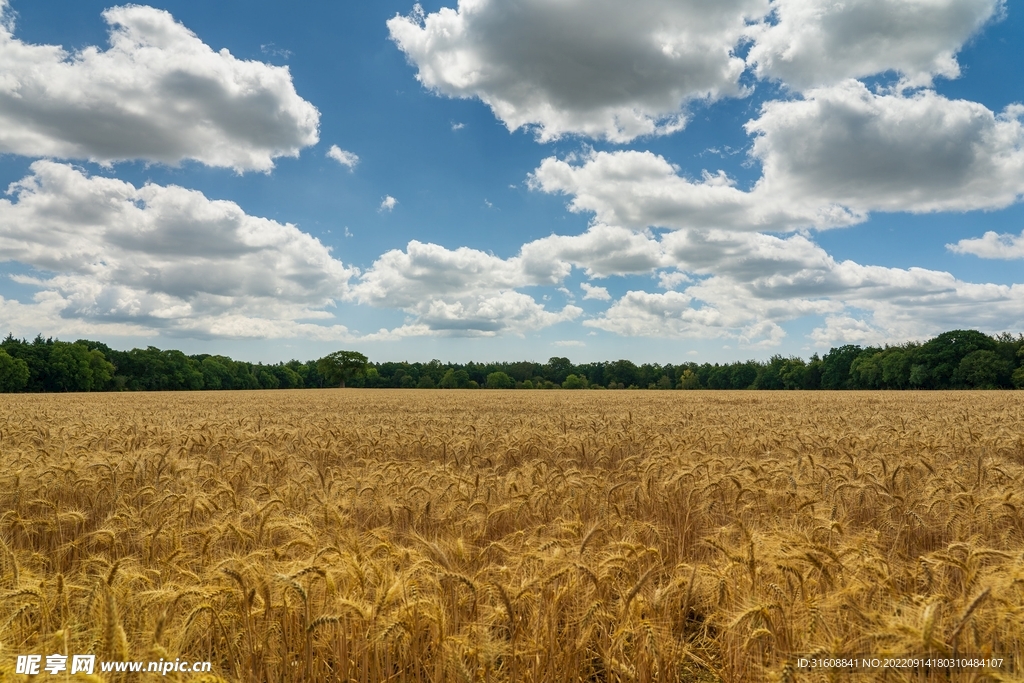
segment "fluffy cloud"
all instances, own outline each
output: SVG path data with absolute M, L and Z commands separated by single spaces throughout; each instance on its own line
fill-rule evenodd
M 764 278 L 774 278 L 773 282 L 778 286 L 780 277 L 794 278 L 811 272 L 818 285 L 823 285 L 818 274 L 831 271 L 837 265 L 826 252 L 804 235 L 794 235 L 784 238 L 758 233 L 741 233 L 719 230 L 707 231 L 685 230 L 666 234 L 659 245 L 666 253 L 666 260 L 677 268 L 700 275 L 715 275 L 743 282 L 757 282 Z
M 517 290 L 537 286 L 557 286 L 569 276 L 574 266 L 584 269 L 590 277 L 606 277 L 613 274 L 646 273 L 663 264 L 666 257 L 658 241 L 622 228 L 595 225 L 582 235 L 572 236 L 553 235 L 525 244 L 518 255 L 505 259 L 477 250 L 464 247 L 453 250 L 434 244 L 411 241 L 404 250 L 392 250 L 379 257 L 352 288 L 350 298 L 362 304 L 403 310 L 412 316 L 411 322 L 397 329 L 380 333 L 381 338 L 427 334 L 493 335 L 503 332 L 521 332 L 545 327 L 580 316 L 583 310 L 571 303 L 558 311 L 549 311 L 532 297 Z M 583 283 L 584 299 L 609 300 L 610 296 L 605 288 Z
M 727 0 L 710 4 L 693 0 L 640 0 L 630 3 L 577 0 L 513 0 L 460 0 L 457 9 L 445 8 L 427 15 L 418 4 L 409 16 L 396 16 L 388 22 L 389 34 L 418 70 L 417 78 L 424 86 L 449 97 L 480 98 L 510 130 L 533 126 L 541 142 L 576 133 L 623 143 L 643 135 L 672 133 L 684 126 L 687 101 L 746 94 L 739 77 L 750 66 L 758 78 L 780 80 L 799 90 L 890 72 L 900 74 L 902 87 L 928 85 L 936 75 L 953 79 L 961 73 L 955 56 L 965 42 L 1004 10 L 1005 0 L 857 0 L 850 2 L 807 0 Z M 745 62 L 735 54 L 742 44 L 751 45 Z
M 746 95 L 738 77 L 748 67 L 757 78 L 781 81 L 799 96 L 765 103 L 746 129 L 752 140 L 749 161 L 761 167 L 761 179 L 747 188 L 714 168 L 689 176 L 662 156 L 649 152 L 624 150 L 545 159 L 527 180 L 531 189 L 568 196 L 570 210 L 594 215 L 590 229 L 582 235 L 553 235 L 524 245 L 516 258 L 504 260 L 474 252 L 475 269 L 453 264 L 450 270 L 497 291 L 564 280 L 574 266 L 593 278 L 652 273 L 664 292 L 630 291 L 585 325 L 629 336 L 728 337 L 750 346 L 775 346 L 785 337 L 781 324 L 805 315 L 826 316 L 811 338 L 817 343 L 908 339 L 967 324 L 991 330 L 1024 324 L 1024 286 L 966 283 L 947 273 L 918 268 L 886 268 L 833 259 L 806 235 L 779 237 L 764 233 L 842 227 L 864 222 L 872 212 L 931 212 L 999 209 L 1019 201 L 1024 191 L 1024 107 L 1015 104 L 997 113 L 978 103 L 949 99 L 925 88 L 937 77 L 958 77 L 957 53 L 968 39 L 1004 11 L 1004 0 L 782 0 L 717 3 L 711 11 L 690 1 L 644 0 L 640 3 L 461 0 L 457 8 L 393 18 L 388 24 L 392 37 L 417 69 L 421 84 L 443 95 L 483 100 L 509 129 L 532 128 L 542 142 L 573 133 L 620 142 L 682 128 L 688 100 Z M 949 246 L 954 251 L 996 258 L 1024 257 L 1024 237 L 990 234 Z M 872 91 L 855 79 L 892 72 L 900 79 L 889 91 Z M 607 288 L 583 284 L 584 299 L 607 299 Z M 469 284 L 460 281 L 440 296 L 450 299 Z M 750 45 L 745 65 L 739 65 L 736 48 Z
M 592 152 L 581 163 L 549 157 L 530 176 L 531 188 L 570 195 L 570 210 L 594 213 L 597 222 L 639 229 L 653 227 L 784 231 L 805 227 L 828 228 L 863 222 L 871 211 L 935 212 L 1002 208 L 1018 200 L 1024 190 L 1024 106 L 1012 105 L 998 115 L 978 103 L 944 98 L 928 90 L 908 96 L 875 94 L 855 80 L 834 87 L 810 90 L 802 100 L 769 102 L 746 129 L 755 136 L 751 156 L 762 165 L 763 175 L 750 191 L 741 190 L 723 173 L 704 173 L 700 180 L 687 179 L 664 158 L 646 151 Z
M 672 272 L 663 272 L 658 274 L 658 286 L 663 289 L 671 290 L 675 289 L 684 283 L 691 282 L 692 278 L 685 273 L 677 270 Z
M 768 12 L 768 0 L 720 0 L 712 3 L 689 0 L 639 0 L 635 2 L 576 0 L 459 0 L 458 9 L 445 8 L 426 15 L 418 5 L 410 16 L 396 16 L 388 22 L 389 34 L 417 68 L 420 83 L 448 97 L 480 98 L 510 130 L 532 125 L 542 142 L 573 133 L 623 142 L 642 135 L 670 133 L 684 126 L 686 101 L 742 94 L 739 78 L 746 66 L 733 50 L 748 30 L 748 24 Z
M 759 77 L 781 80 L 798 89 L 832 84 L 848 78 L 859 78 L 891 71 L 901 74 L 905 84 L 928 85 L 934 76 L 955 78 L 961 73 L 955 55 L 964 43 L 1004 7 L 1004 0 L 859 0 L 844 2 L 813 0 L 773 0 L 773 21 L 763 23 L 751 31 L 754 41 L 747 58 Z
M 319 114 L 314 106 L 297 95 L 288 68 L 237 59 L 226 50 L 214 51 L 167 12 L 149 7 L 132 5 L 107 9 L 102 16 L 111 27 L 109 49 L 90 47 L 71 53 L 58 46 L 28 44 L 14 37 L 10 12 L 0 3 L 0 101 L 0 151 L 22 155 L 85 159 L 104 163 L 132 159 L 173 164 L 189 159 L 238 171 L 270 171 L 277 156 L 297 156 L 301 148 L 317 142 Z
M 995 330 L 1024 324 L 1024 286 L 967 283 L 938 271 L 876 267 L 835 260 L 805 235 L 775 236 L 753 232 L 682 229 L 659 235 L 599 224 L 579 236 L 548 236 L 525 245 L 510 259 L 468 248 L 450 249 L 413 240 L 405 249 L 388 251 L 351 285 L 358 272 L 335 260 L 321 243 L 290 225 L 246 215 L 237 205 L 177 187 L 150 185 L 138 188 L 119 180 L 88 176 L 68 165 L 39 160 L 28 177 L 10 187 L 10 199 L 0 200 L 0 260 L 30 265 L 38 274 L 13 278 L 39 290 L 32 305 L 0 300 L 0 312 L 14 326 L 30 332 L 32 323 L 66 334 L 143 334 L 158 331 L 195 336 L 353 338 L 345 327 L 329 324 L 329 308 L 336 299 L 406 312 L 407 324 L 363 338 L 384 339 L 429 335 L 488 336 L 523 333 L 581 317 L 583 310 L 571 304 L 552 310 L 522 289 L 560 286 L 577 266 L 593 277 L 653 273 L 667 292 L 630 291 L 583 325 L 627 336 L 731 338 L 748 347 L 775 346 L 785 337 L 781 324 L 805 316 L 827 316 L 825 323 L 811 334 L 815 343 L 873 342 L 921 337 L 956 325 Z M 606 288 L 583 282 L 584 299 L 611 300 Z
M 526 275 L 517 259 L 506 260 L 484 252 L 464 247 L 452 251 L 439 245 L 422 243 L 414 240 L 409 243 L 405 251 L 393 250 L 386 252 L 363 274 L 358 285 L 353 288 L 353 294 L 359 302 L 383 307 L 406 308 L 417 305 L 425 298 L 457 296 L 491 291 L 511 289 L 537 283 Z
M 359 157 L 354 153 L 343 150 L 336 145 L 332 145 L 328 150 L 327 155 L 329 158 L 333 159 L 342 165 L 347 167 L 351 170 L 359 163 Z
M 1007 234 L 998 234 L 993 231 L 988 231 L 980 238 L 974 238 L 964 239 L 954 244 L 948 244 L 947 248 L 951 251 L 962 254 L 971 254 L 982 258 L 995 259 L 1024 259 L 1024 232 L 1018 236 Z
M 903 269 L 863 265 L 850 261 L 838 262 L 804 235 L 786 237 L 718 230 L 706 231 L 683 230 L 664 235 L 656 244 L 663 254 L 661 263 L 673 265 L 677 270 L 659 273 L 662 286 L 683 288 L 661 293 L 631 291 L 613 303 L 605 313 L 582 324 L 627 336 L 733 338 L 748 346 L 773 346 L 785 336 L 780 324 L 808 315 L 827 315 L 825 325 L 813 331 L 812 338 L 817 344 L 895 341 L 924 337 L 951 327 L 967 325 L 995 331 L 1024 325 L 1024 286 L 969 283 L 957 279 L 948 273 L 918 268 Z
M 548 311 L 530 296 L 514 290 L 530 285 L 555 284 L 568 273 L 568 266 L 562 266 L 545 274 L 528 272 L 521 257 L 505 259 L 465 247 L 452 251 L 438 245 L 411 241 L 405 251 L 393 250 L 382 255 L 353 287 L 351 297 L 360 303 L 381 307 L 402 309 L 415 318 L 411 323 L 387 334 L 394 336 L 409 336 L 415 334 L 450 334 L 490 336 L 503 332 L 520 333 L 575 318 L 583 311 L 570 305 L 557 312 Z
M 717 305 L 700 301 L 690 294 L 673 291 L 654 293 L 643 291 L 629 291 L 598 318 L 584 321 L 584 325 L 632 337 L 709 338 L 735 337 L 745 346 L 775 346 L 786 336 L 781 327 L 771 320 L 760 320 L 741 306 Z
M 611 296 L 606 288 L 598 286 L 594 286 L 584 282 L 580 285 L 584 293 L 583 300 L 591 299 L 601 301 L 607 301 L 611 300 Z
M 0 260 L 22 263 L 49 275 L 19 276 L 14 279 L 40 289 L 36 298 L 64 317 L 96 324 L 117 324 L 209 336 L 252 337 L 308 336 L 336 338 L 348 335 L 343 327 L 326 327 L 298 321 L 333 318 L 326 309 L 347 293 L 349 279 L 357 273 L 332 257 L 325 246 L 293 225 L 247 215 L 233 202 L 210 200 L 199 192 L 173 186 L 146 185 L 140 188 L 114 178 L 90 177 L 69 165 L 37 160 L 31 167 L 32 174 L 8 188 L 14 200 L 0 199 Z
M 583 235 L 567 236 L 553 235 L 528 243 L 522 247 L 521 256 L 524 268 L 539 280 L 565 277 L 573 265 L 584 269 L 588 277 L 603 277 L 647 272 L 663 264 L 663 254 L 657 243 L 644 234 L 639 234 L 624 228 L 600 224 L 592 225 Z
M 864 320 L 855 318 L 849 315 L 831 315 L 826 317 L 824 324 L 811 331 L 811 338 L 815 344 L 821 347 L 835 346 L 847 344 L 872 345 L 880 345 L 892 340 L 891 336 Z
M 679 175 L 679 169 L 662 157 L 651 152 L 618 151 L 614 152 L 593 152 L 582 159 L 582 163 L 573 163 L 575 159 L 562 160 L 555 157 L 545 158 L 527 181 L 532 189 L 572 196 L 568 207 L 575 212 L 592 212 L 596 223 L 641 230 L 651 226 L 674 228 L 697 228 L 720 227 L 757 229 L 770 221 L 757 212 L 767 210 L 750 193 L 740 190 L 723 174 L 706 174 L 702 180 L 695 181 Z M 784 215 L 781 222 L 789 219 Z
M 749 285 L 726 278 L 711 278 L 698 285 L 691 286 L 682 292 L 674 291 L 661 292 L 629 291 L 600 316 L 582 322 L 586 326 L 602 329 L 624 336 L 680 338 L 734 338 L 747 347 L 776 346 L 786 335 L 779 323 L 808 315 L 815 315 L 841 310 L 843 305 L 827 300 L 768 298 L 759 299 L 751 294 Z
M 625 229 L 605 226 L 594 226 L 584 234 L 575 236 L 551 236 L 525 244 L 516 256 L 506 259 L 481 251 L 464 247 L 453 250 L 434 244 L 411 241 L 404 250 L 391 250 L 379 257 L 352 288 L 349 298 L 361 304 L 403 310 L 412 317 L 405 326 L 376 335 L 381 339 L 431 334 L 492 335 L 509 332 L 522 333 L 580 317 L 583 309 L 570 304 L 557 311 L 548 310 L 531 296 L 518 290 L 531 287 L 560 285 L 571 273 L 573 266 L 582 268 L 593 277 L 603 277 L 613 274 L 649 272 L 664 261 L 665 255 L 657 241 Z M 583 283 L 584 299 L 610 300 L 610 296 L 605 288 Z
M 576 266 L 598 278 L 618 274 L 654 274 L 666 292 L 630 291 L 583 325 L 627 336 L 682 338 L 731 338 L 748 347 L 777 346 L 785 336 L 781 324 L 806 316 L 827 316 L 825 323 L 810 336 L 816 344 L 902 341 L 965 325 L 994 330 L 1024 325 L 1024 287 L 962 282 L 948 273 L 918 268 L 888 268 L 835 260 L 806 235 L 777 236 L 750 232 L 682 229 L 658 236 L 600 225 L 579 236 L 550 236 L 525 244 L 516 256 L 506 259 L 470 248 L 451 249 L 413 241 L 404 249 L 384 253 L 352 288 L 349 297 L 359 303 L 405 311 L 411 317 L 406 325 L 376 335 L 381 339 L 422 335 L 493 335 L 537 329 L 580 316 L 583 311 L 572 304 L 553 312 L 519 289 L 560 285 Z M 583 299 L 612 300 L 607 288 L 582 282 Z
M 154 329 L 147 326 L 129 323 L 96 322 L 80 318 L 68 317 L 63 316 L 66 303 L 59 293 L 52 291 L 44 291 L 37 294 L 31 303 L 24 303 L 0 296 L 0 318 L 4 325 L 4 334 L 10 333 L 16 336 L 30 338 L 40 333 L 61 338 L 93 338 L 104 335 L 144 337 L 155 335 Z
M 379 212 L 391 212 L 399 202 L 393 197 L 388 195 L 383 198 L 379 207 Z
M 963 100 L 950 100 L 928 90 L 910 96 L 873 94 L 860 82 L 848 81 L 834 87 L 811 90 L 803 101 L 772 102 L 765 105 L 760 117 L 746 126 L 756 136 L 752 155 L 763 164 L 762 196 L 778 192 L 816 208 L 837 205 L 855 216 L 874 210 L 925 212 L 1004 208 L 1018 199 L 1024 190 L 1024 106 L 1012 105 L 998 115 L 980 104 Z
M 584 325 L 596 327 L 627 336 L 705 336 L 712 327 L 723 331 L 722 314 L 712 307 L 693 307 L 694 299 L 687 294 L 672 291 L 663 293 L 652 293 L 641 291 L 629 291 L 606 311 L 599 319 L 584 321 Z
M 548 326 L 578 317 L 582 311 L 577 307 L 568 305 L 558 312 L 548 311 L 527 294 L 513 291 L 501 291 L 447 301 L 436 299 L 423 302 L 413 309 L 419 323 L 425 325 L 433 332 L 487 336 L 503 332 L 519 334 Z
M 969 283 L 960 280 L 948 273 L 916 268 L 905 270 L 860 266 L 864 271 L 891 270 L 891 282 L 877 283 L 876 291 L 889 294 L 871 299 L 858 299 L 854 295 L 845 301 L 849 309 L 861 309 L 869 312 L 865 319 L 891 342 L 926 338 L 944 330 L 967 327 L 996 332 L 1024 328 L 1024 284 Z

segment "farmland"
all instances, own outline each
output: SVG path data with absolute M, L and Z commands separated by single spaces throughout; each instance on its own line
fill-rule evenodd
M 1024 659 L 1024 394 L 1017 392 L 614 392 L 309 390 L 268 392 L 0 395 L 0 680 L 29 680 L 13 673 L 15 655 L 88 652 L 109 660 L 210 660 L 215 675 L 227 681 L 492 681 L 496 682 L 841 680 L 795 667 L 793 655 L 996 655 Z M 199 680 L 175 673 L 138 675 L 129 680 Z M 1018 680 L 1019 671 L 990 672 L 988 680 Z M 912 673 L 894 673 L 889 680 L 915 680 Z M 952 680 L 987 680 L 976 672 Z

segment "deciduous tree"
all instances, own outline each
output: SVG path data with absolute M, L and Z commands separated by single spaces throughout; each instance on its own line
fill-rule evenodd
M 369 359 L 364 354 L 353 351 L 340 350 L 323 357 L 317 361 L 317 369 L 326 379 L 329 384 L 337 385 L 344 389 L 347 382 L 356 376 L 365 373 Z

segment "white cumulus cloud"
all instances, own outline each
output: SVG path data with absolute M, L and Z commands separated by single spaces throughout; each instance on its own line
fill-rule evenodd
M 582 267 L 589 277 L 603 277 L 648 272 L 662 264 L 664 257 L 658 243 L 642 233 L 636 233 L 628 229 L 598 223 L 591 226 L 584 234 L 571 236 L 553 235 L 527 243 L 521 249 L 523 267 L 538 278 L 565 277 L 572 266 Z
M 982 237 L 963 239 L 954 244 L 948 244 L 947 248 L 953 252 L 963 254 L 971 254 L 982 258 L 993 259 L 1024 259 L 1024 231 L 1021 235 L 999 234 L 993 231 L 987 231 Z
M 399 203 L 397 199 L 387 194 L 382 200 L 378 210 L 381 212 L 391 212 L 395 207 Z
M 71 53 L 60 46 L 28 44 L 14 36 L 11 12 L 0 2 L 0 146 L 0 151 L 20 155 L 83 159 L 104 163 L 135 159 L 172 164 L 187 160 L 240 171 L 270 171 L 277 156 L 297 156 L 302 148 L 318 142 L 319 111 L 296 93 L 288 68 L 234 58 L 226 49 L 215 51 L 165 11 L 135 4 L 104 10 L 103 19 L 111 26 L 109 49 L 91 46 Z
M 838 346 L 847 344 L 870 345 L 880 345 L 893 340 L 891 335 L 866 321 L 849 315 L 831 315 L 826 317 L 824 324 L 812 330 L 810 337 L 816 345 L 821 347 Z M 907 341 L 902 338 L 899 342 Z
M 673 290 L 684 283 L 693 281 L 686 273 L 679 271 L 673 271 L 671 272 L 663 272 L 658 275 L 658 286 L 663 289 Z
M 718 168 L 684 170 L 659 154 L 636 150 L 594 151 L 544 159 L 526 181 L 530 189 L 567 196 L 569 210 L 593 215 L 589 229 L 581 235 L 553 235 L 525 244 L 513 259 L 500 259 L 475 251 L 473 266 L 449 266 L 452 288 L 439 295 L 446 302 L 461 300 L 456 292 L 511 291 L 534 285 L 562 283 L 575 266 L 592 278 L 654 273 L 662 292 L 629 291 L 584 325 L 623 335 L 736 339 L 743 346 L 774 346 L 784 339 L 783 323 L 805 316 L 825 317 L 810 337 L 814 343 L 903 341 L 964 324 L 994 331 L 1024 325 L 1024 286 L 965 282 L 948 273 L 920 268 L 888 268 L 832 259 L 807 233 L 783 236 L 769 234 L 853 226 L 879 211 L 920 213 L 1001 209 L 1024 197 L 1024 106 L 1015 104 L 996 112 L 981 104 L 942 96 L 930 87 L 935 79 L 959 77 L 958 54 L 968 40 L 1005 11 L 1005 0 L 784 0 L 699 3 L 694 0 L 641 0 L 633 3 L 527 0 L 460 0 L 457 7 L 393 17 L 388 23 L 391 36 L 416 69 L 419 82 L 439 95 L 482 100 L 510 130 L 531 129 L 542 143 L 572 134 L 621 142 L 677 131 L 685 125 L 689 102 L 748 95 L 740 80 L 743 71 L 784 84 L 789 98 L 765 102 L 745 128 L 751 140 L 748 162 L 762 171 L 758 181 L 745 186 Z M 1024 258 L 1024 236 L 988 234 L 949 245 L 951 251 L 991 258 Z M 584 299 L 612 300 L 606 288 L 584 283 Z M 887 88 L 870 89 L 860 79 L 880 75 L 890 79 Z M 425 324 L 417 303 L 405 303 L 416 324 Z
M 584 325 L 599 328 L 625 336 L 636 337 L 721 337 L 732 332 L 748 320 L 730 318 L 722 311 L 712 306 L 702 305 L 688 294 L 672 291 L 661 293 L 651 293 L 643 291 L 629 291 L 612 305 L 600 318 L 584 321 Z
M 846 81 L 836 86 L 809 91 L 804 100 L 766 103 L 760 117 L 746 126 L 748 131 L 756 136 L 752 155 L 763 163 L 764 173 L 761 190 L 766 199 L 776 192 L 818 209 L 836 205 L 855 216 L 871 211 L 960 211 L 1003 208 L 1016 201 L 1024 190 L 1024 105 L 1011 105 L 998 114 L 975 102 L 948 99 L 928 90 L 908 96 L 874 94 L 857 81 Z
M 328 157 L 347 167 L 351 170 L 358 164 L 360 158 L 356 154 L 342 149 L 336 145 L 331 145 L 327 153 Z
M 557 286 L 567 278 L 573 267 L 593 268 L 595 264 L 631 263 L 632 273 L 654 272 L 667 267 L 675 271 L 661 273 L 660 286 L 674 290 L 659 293 L 631 290 L 599 315 L 582 323 L 624 336 L 734 339 L 746 347 L 777 346 L 785 336 L 782 324 L 804 316 L 827 316 L 833 321 L 812 334 L 815 341 L 833 334 L 850 339 L 856 326 L 870 331 L 873 339 L 903 340 L 968 322 L 988 330 L 1024 318 L 1024 288 L 961 282 L 947 273 L 916 268 L 906 269 L 865 266 L 851 261 L 837 262 L 804 234 L 781 237 L 751 232 L 679 230 L 659 237 L 604 227 L 575 237 L 551 236 L 524 245 L 517 256 L 506 259 L 465 247 L 453 250 L 413 241 L 404 249 L 383 254 L 351 289 L 350 298 L 360 303 L 405 311 L 410 316 L 406 325 L 380 333 L 380 339 L 420 335 L 494 335 L 529 331 L 578 317 L 583 312 L 573 304 L 552 312 L 521 289 L 537 286 Z M 583 282 L 584 299 L 611 300 L 607 288 Z M 607 236 L 628 236 L 643 241 L 644 260 L 634 260 L 639 244 Z M 837 326 L 835 320 L 856 320 L 858 324 Z
M 595 223 L 639 230 L 652 226 L 675 228 L 728 227 L 742 229 L 756 229 L 769 221 L 751 193 L 738 189 L 723 175 L 709 175 L 698 181 L 683 177 L 678 168 L 660 156 L 648 151 L 625 150 L 612 152 L 591 152 L 576 163 L 571 159 L 545 158 L 527 181 L 533 190 L 570 195 L 569 209 L 575 212 L 592 212 Z
M 410 317 L 405 325 L 379 334 L 380 339 L 421 335 L 494 335 L 525 332 L 580 317 L 582 310 L 573 304 L 551 311 L 522 289 L 561 285 L 576 266 L 595 277 L 655 273 L 664 292 L 629 291 L 596 317 L 583 320 L 583 325 L 630 337 L 703 338 L 733 339 L 750 348 L 778 346 L 786 335 L 781 325 L 805 316 L 826 316 L 826 322 L 810 335 L 813 342 L 863 340 L 906 341 L 964 325 L 995 331 L 1024 325 L 1024 286 L 964 282 L 947 273 L 920 268 L 890 268 L 836 260 L 806 235 L 778 236 L 754 232 L 682 229 L 657 236 L 598 224 L 580 236 L 549 236 L 523 245 L 518 254 L 508 259 L 470 248 L 450 249 L 413 240 L 405 249 L 386 252 L 354 283 L 348 298 L 362 304 L 405 311 Z M 612 300 L 607 288 L 582 282 L 583 299 Z
M 750 32 L 754 41 L 747 58 L 759 77 L 777 79 L 797 89 L 833 84 L 848 78 L 860 78 L 891 71 L 899 73 L 907 85 L 928 85 L 935 75 L 953 79 L 961 74 L 956 54 L 966 41 L 1004 8 L 1004 0 L 853 0 L 844 2 L 815 0 L 772 0 L 773 21 L 762 23 Z
M 178 187 L 149 184 L 139 187 L 117 179 L 89 176 L 71 166 L 50 161 L 36 161 L 29 176 L 9 186 L 9 199 L 0 199 L 0 260 L 31 266 L 38 274 L 13 278 L 39 290 L 35 300 L 68 319 L 207 336 L 245 337 L 322 336 L 337 338 L 348 334 L 342 326 L 325 327 L 308 321 L 333 319 L 328 309 L 347 293 L 349 279 L 359 272 L 342 264 L 316 239 L 291 225 L 249 215 L 233 202 L 211 200 L 199 192 Z
M 503 259 L 481 251 L 463 247 L 452 251 L 438 245 L 411 241 L 404 250 L 392 250 L 379 257 L 352 288 L 351 297 L 359 303 L 404 310 L 413 317 L 412 322 L 390 335 L 439 334 L 490 336 L 505 332 L 520 334 L 578 317 L 583 310 L 569 304 L 559 311 L 548 311 L 532 297 L 516 290 L 530 285 L 555 284 L 567 273 L 567 268 L 557 272 L 531 273 L 526 269 L 522 258 Z
M 768 0 L 637 0 L 627 3 L 610 0 L 460 0 L 456 9 L 446 7 L 427 15 L 418 4 L 409 16 L 396 16 L 387 22 L 391 37 L 417 68 L 419 81 L 426 87 L 449 97 L 480 98 L 510 130 L 533 126 L 540 140 L 551 140 L 566 134 L 580 134 L 622 142 L 644 135 L 670 133 L 684 126 L 686 102 L 743 94 L 739 79 L 746 66 L 733 52 L 748 30 L 749 22 L 762 18 L 769 9 Z
M 604 0 L 460 0 L 456 8 L 447 7 L 428 13 L 416 4 L 410 14 L 388 20 L 389 35 L 417 69 L 417 79 L 426 87 L 445 96 L 481 99 L 509 129 L 533 128 L 542 142 L 572 133 L 624 143 L 641 136 L 672 133 L 685 126 L 687 102 L 748 94 L 739 78 L 749 66 L 757 78 L 778 80 L 797 90 L 833 85 L 844 80 L 894 72 L 900 76 L 901 87 L 929 85 L 935 76 L 953 78 L 961 74 L 956 54 L 985 24 L 1003 15 L 1006 0 L 721 0 L 712 4 L 698 0 L 637 0 L 627 3 Z M 749 44 L 746 61 L 736 54 Z
M 681 338 L 730 338 L 750 347 L 779 345 L 785 335 L 781 324 L 806 316 L 826 316 L 826 322 L 810 335 L 814 343 L 916 340 L 953 327 L 964 325 L 994 331 L 1024 326 L 1024 286 L 964 282 L 945 272 L 918 268 L 890 268 L 835 260 L 805 235 L 782 236 L 721 230 L 679 230 L 648 241 L 660 252 L 659 267 L 673 267 L 675 271 L 661 274 L 660 285 L 668 292 L 629 291 L 598 316 L 582 324 L 626 336 Z M 606 253 L 594 258 L 614 258 Z
M 861 223 L 873 211 L 937 212 L 1003 208 L 1017 201 L 1024 192 L 1024 105 L 1011 105 L 998 115 L 978 103 L 948 99 L 928 90 L 909 95 L 872 93 L 860 82 L 847 81 L 837 86 L 812 90 L 801 100 L 767 102 L 758 118 L 747 124 L 747 131 L 755 136 L 751 156 L 762 165 L 763 175 L 750 190 L 742 190 L 722 172 L 704 172 L 700 179 L 687 178 L 665 158 L 646 151 L 592 152 L 576 162 L 549 157 L 529 176 L 531 188 L 570 196 L 570 210 L 593 213 L 595 222 L 640 230 L 652 226 L 680 229 L 789 230 L 808 227 L 827 228 Z
M 594 286 L 585 282 L 580 285 L 584 293 L 583 300 L 591 299 L 601 301 L 608 301 L 612 299 L 606 287 Z

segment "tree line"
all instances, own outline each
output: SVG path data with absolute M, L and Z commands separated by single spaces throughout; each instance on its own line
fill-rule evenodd
M 988 335 L 972 330 L 953 330 L 922 343 L 914 342 L 883 347 L 844 345 L 806 359 L 776 355 L 767 360 L 727 363 L 636 364 L 628 360 L 575 364 L 565 357 L 552 357 L 545 363 L 525 361 L 484 363 L 400 362 L 370 363 L 362 354 L 344 350 L 314 361 L 291 361 L 272 364 L 240 362 L 223 355 L 195 354 L 152 348 L 117 351 L 101 342 L 85 340 L 66 342 L 39 336 L 30 341 L 9 336 L 0 343 L 0 392 L 136 391 L 310 388 L 337 386 L 381 388 L 602 389 L 919 389 L 1024 388 L 1024 335 Z

